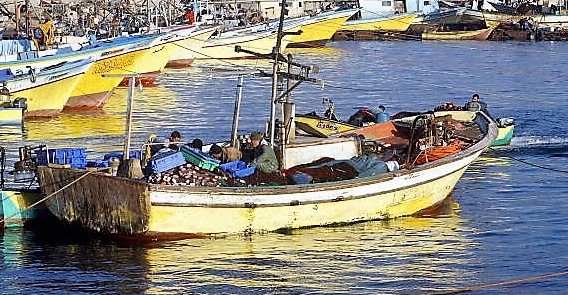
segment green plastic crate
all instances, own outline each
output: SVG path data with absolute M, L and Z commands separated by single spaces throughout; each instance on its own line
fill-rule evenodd
M 200 151 L 200 150 L 184 146 L 182 146 L 180 150 L 182 153 L 186 161 L 191 163 L 203 169 L 211 171 L 218 167 L 220 163 L 220 161 Z

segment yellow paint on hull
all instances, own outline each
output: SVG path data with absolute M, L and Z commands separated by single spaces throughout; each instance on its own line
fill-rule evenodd
M 411 215 L 441 202 L 449 195 L 466 168 L 463 168 L 434 181 L 405 189 L 356 199 L 333 202 L 324 202 L 312 204 L 289 205 L 248 208 L 218 208 L 190 206 L 169 206 L 151 205 L 148 232 L 169 233 L 233 233 L 264 232 L 273 231 L 284 228 L 297 228 L 328 225 L 369 220 L 387 219 Z
M 170 58 L 171 54 L 173 48 L 166 43 L 162 43 L 154 46 L 144 51 L 142 56 L 132 67 L 131 71 L 135 73 L 156 73 L 160 72 L 164 69 Z
M 80 79 L 72 92 L 70 97 L 65 107 L 69 109 L 97 109 L 103 106 L 111 91 L 122 81 L 123 77 L 104 77 L 101 75 L 116 74 L 125 74 L 132 73 L 137 64 L 142 64 L 141 60 L 149 49 L 139 49 L 134 51 L 128 51 L 123 54 L 98 59 Z
M 276 44 L 276 32 L 271 34 L 263 33 L 249 33 L 233 37 L 209 39 L 199 51 L 196 55 L 196 59 L 229 59 L 252 58 L 255 57 L 247 53 L 239 52 L 235 52 L 235 46 L 237 45 L 241 46 L 241 48 L 263 54 L 267 54 L 271 53 Z M 281 45 L 281 49 L 286 48 L 290 41 L 290 37 L 288 35 L 282 39 Z
M 180 64 L 188 65 L 192 62 L 205 43 L 211 36 L 215 32 L 216 28 L 211 28 L 209 29 L 200 31 L 200 34 L 191 35 L 187 38 L 168 44 L 169 47 L 171 47 L 171 55 L 168 63 L 166 67 L 177 65 L 178 68 Z
M 300 29 L 303 32 L 299 35 L 290 35 L 290 44 L 287 46 L 294 46 L 294 44 L 314 44 L 323 45 L 330 40 L 335 33 L 345 22 L 349 18 L 358 10 L 356 10 L 351 13 L 340 15 L 336 18 L 322 19 L 315 22 L 302 25 Z
M 488 28 L 484 29 L 472 31 L 436 32 L 426 32 L 422 33 L 422 39 L 425 40 L 478 40 L 482 41 L 487 39 L 493 30 L 493 28 Z
M 71 77 L 36 87 L 12 93 L 16 97 L 23 97 L 27 98 L 27 110 L 24 117 L 35 117 L 52 116 L 58 113 L 63 109 L 75 86 L 84 74 L 82 73 Z
M 413 14 L 398 15 L 387 17 L 372 19 L 366 19 L 350 21 L 345 22 L 340 28 L 339 30 L 344 31 L 391 31 L 402 32 L 406 31 L 417 16 L 414 12 Z
M 33 204 L 39 201 L 42 197 L 41 193 L 39 191 L 31 190 L 27 191 L 11 190 L 0 191 L 1 202 L 0 200 L 0 219 L 4 219 L 4 226 L 8 227 L 24 225 L 27 221 L 40 218 L 53 217 L 45 205 L 45 203 L 41 203 L 31 208 L 29 207 Z
M 310 134 L 313 134 L 319 136 L 328 136 L 336 133 L 343 132 L 355 129 L 357 127 L 355 126 L 336 121 L 320 118 L 315 118 L 304 116 L 295 116 L 295 123 L 298 129 L 300 129 Z

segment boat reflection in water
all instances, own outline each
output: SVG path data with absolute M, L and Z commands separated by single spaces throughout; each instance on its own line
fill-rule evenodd
M 418 290 L 429 291 L 446 286 L 468 285 L 474 281 L 475 272 L 467 271 L 468 266 L 473 264 L 471 249 L 478 246 L 461 233 L 471 232 L 463 224 L 463 219 L 458 216 L 459 206 L 450 195 L 439 210 L 427 212 L 420 217 L 408 217 L 385 221 L 366 222 L 343 227 L 329 227 L 294 230 L 286 234 L 273 233 L 246 237 L 231 236 L 224 239 L 198 239 L 161 243 L 146 251 L 146 259 L 149 265 L 148 279 L 151 283 L 150 293 L 171 292 L 175 293 L 186 292 L 205 293 L 219 291 L 230 293 L 241 293 L 259 292 L 268 288 L 274 293 L 301 293 L 312 292 L 324 294 L 358 289 L 364 293 L 380 290 L 398 293 L 414 293 Z M 295 268 L 302 271 L 289 271 Z

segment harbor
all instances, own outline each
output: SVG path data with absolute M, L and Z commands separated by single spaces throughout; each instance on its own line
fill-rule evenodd
M 383 104 L 391 115 L 410 110 L 426 111 L 450 101 L 463 106 L 477 92 L 494 118 L 515 118 L 515 135 L 505 147 L 488 148 L 469 166 L 445 200 L 419 214 L 400 218 L 304 229 L 289 228 L 284 231 L 173 241 L 158 240 L 140 244 L 74 228 L 58 230 L 59 225 L 40 230 L 5 228 L 2 240 L 6 278 L 1 285 L 7 291 L 54 293 L 69 290 L 98 293 L 120 289 L 135 293 L 255 293 L 357 292 L 365 294 L 414 292 L 432 294 L 477 287 L 551 274 L 550 279 L 509 286 L 511 291 L 562 294 L 566 280 L 561 274 L 565 260 L 560 251 L 562 237 L 554 233 L 564 228 L 561 205 L 566 183 L 561 159 L 566 155 L 567 138 L 563 137 L 562 91 L 565 44 L 549 42 L 423 42 L 411 40 L 390 42 L 370 41 L 333 41 L 320 48 L 282 49 L 298 63 L 318 65 L 317 84 L 305 83 L 292 92 L 297 114 L 324 113 L 326 100 L 333 99 L 336 116 L 343 121 L 362 106 L 375 110 Z M 270 113 L 270 77 L 249 74 L 272 71 L 272 62 L 258 59 L 214 59 L 194 60 L 191 67 L 151 71 L 152 84 L 130 88 L 119 86 L 110 92 L 104 103 L 93 110 L 64 110 L 55 116 L 25 118 L 21 125 L 2 126 L 0 141 L 9 159 L 18 159 L 18 147 L 46 145 L 49 149 L 84 148 L 90 161 L 124 149 L 125 119 L 131 109 L 131 149 L 141 151 L 150 134 L 166 137 L 173 131 L 179 131 L 184 144 L 201 137 L 206 143 L 223 142 L 233 136 L 231 130 L 237 85 L 242 85 L 244 94 L 237 133 L 241 135 L 264 129 Z M 51 277 L 60 275 L 79 278 L 60 285 L 43 286 Z M 36 273 L 34 281 L 26 285 L 10 279 L 24 273 Z M 19 261 L 33 261 L 37 267 L 28 266 Z M 126 99 L 134 93 L 133 105 Z M 35 256 L 40 247 L 45 255 Z M 222 220 L 211 217 L 210 224 Z M 58 195 L 44 192 L 42 197 Z M 113 271 L 102 265 L 114 265 Z M 50 276 L 46 269 L 57 272 Z M 297 207 L 302 201 L 288 205 Z

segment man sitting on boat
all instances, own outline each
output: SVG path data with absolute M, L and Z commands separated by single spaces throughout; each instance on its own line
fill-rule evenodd
M 274 151 L 270 145 L 264 141 L 264 136 L 262 132 L 256 131 L 251 133 L 250 137 L 251 141 L 251 147 L 254 149 L 252 162 L 250 163 L 254 166 L 260 171 L 264 173 L 272 173 L 278 171 L 279 167 L 278 160 Z
M 478 94 L 474 94 L 470 102 L 466 103 L 465 108 L 468 111 L 482 111 L 486 113 L 487 113 L 487 105 L 485 102 L 481 102 Z
M 240 160 L 242 156 L 242 152 L 238 149 L 234 147 L 226 146 L 228 147 L 222 147 L 216 144 L 215 144 L 210 147 L 209 154 L 213 157 L 221 161 L 221 163 L 226 163 L 234 161 Z

